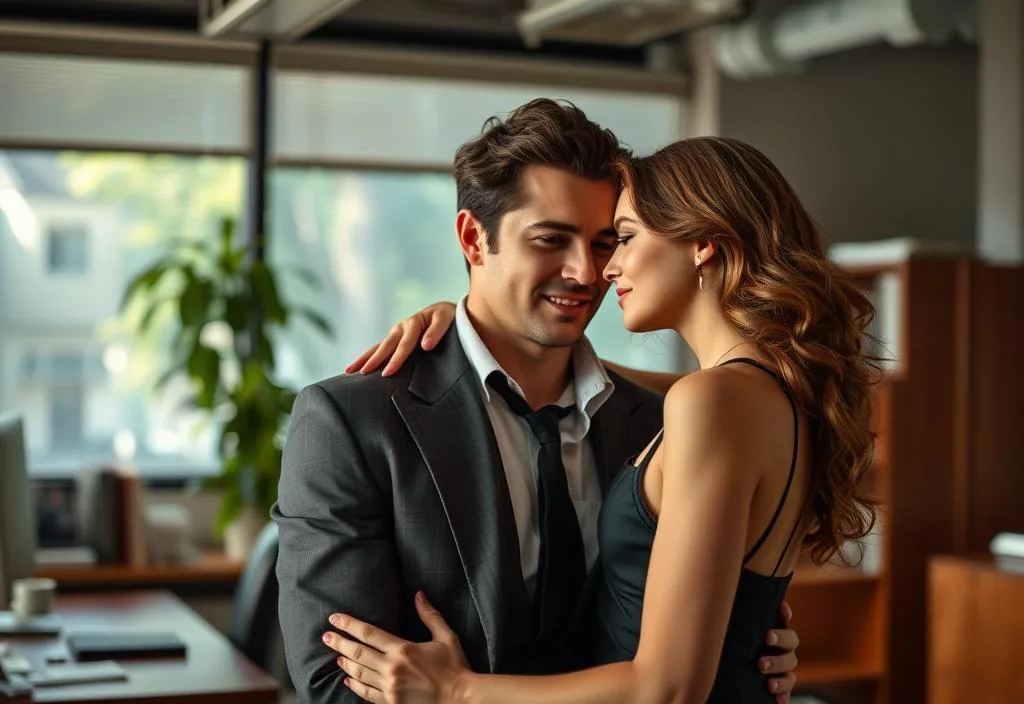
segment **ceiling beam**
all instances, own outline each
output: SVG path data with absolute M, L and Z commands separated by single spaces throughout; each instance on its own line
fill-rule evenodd
M 233 37 L 244 36 L 264 39 L 290 41 L 299 39 L 360 2 L 360 0 L 199 0 L 199 20 L 200 32 L 206 37 Z

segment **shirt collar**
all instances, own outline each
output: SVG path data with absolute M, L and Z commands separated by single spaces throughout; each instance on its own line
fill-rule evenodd
M 576 404 L 578 420 L 574 434 L 578 442 L 589 430 L 592 418 L 614 391 L 614 385 L 589 342 L 585 337 L 574 346 L 572 356 L 573 378 L 559 400 L 560 405 Z M 490 387 L 485 383 L 489 374 L 497 370 L 507 378 L 510 386 L 521 396 L 525 396 L 520 386 L 497 362 L 480 337 L 470 319 L 466 307 L 466 296 L 457 305 L 455 320 L 456 329 L 468 360 L 473 367 L 483 391 L 485 402 L 490 403 L 492 399 Z

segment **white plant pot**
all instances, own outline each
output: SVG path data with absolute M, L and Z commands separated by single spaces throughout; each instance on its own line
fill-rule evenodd
M 226 556 L 230 561 L 243 562 L 247 560 L 262 528 L 266 525 L 268 518 L 264 513 L 251 506 L 244 506 L 237 516 L 225 527 L 224 536 L 224 544 Z

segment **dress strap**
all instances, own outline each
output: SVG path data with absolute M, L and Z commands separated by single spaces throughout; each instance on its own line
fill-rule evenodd
M 809 492 L 801 507 L 800 511 L 778 560 L 771 574 L 774 577 L 779 569 L 786 555 L 788 554 L 791 543 L 802 523 L 811 497 Z
M 650 463 L 651 459 L 663 440 L 664 434 L 664 428 L 662 428 L 656 436 L 644 455 L 643 460 L 635 466 L 639 470 L 644 470 Z
M 797 407 L 789 391 L 775 372 L 760 362 L 750 358 L 734 358 L 721 363 L 717 366 L 723 366 L 728 364 L 743 363 L 759 368 L 774 378 L 782 390 L 790 404 L 793 417 L 794 427 L 792 457 L 786 484 L 783 492 L 771 519 L 757 541 L 744 557 L 743 564 L 747 564 L 757 553 L 770 535 L 781 514 L 786 502 L 795 474 L 799 441 L 799 421 Z M 794 528 L 772 575 L 774 576 L 779 567 L 792 539 L 800 524 L 799 518 Z

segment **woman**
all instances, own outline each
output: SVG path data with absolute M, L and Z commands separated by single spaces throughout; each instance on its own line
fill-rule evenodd
M 361 642 L 336 634 L 327 637 L 354 692 L 373 702 L 580 702 L 771 702 L 757 667 L 759 647 L 777 613 L 803 545 L 820 564 L 833 556 L 846 541 L 864 538 L 873 523 L 873 509 L 858 487 L 869 464 L 874 439 L 869 429 L 869 387 L 874 366 L 861 347 L 873 311 L 864 294 L 825 257 L 817 229 L 784 178 L 760 152 L 734 139 L 702 138 L 679 141 L 649 156 L 621 162 L 622 192 L 614 219 L 620 242 L 603 275 L 615 285 L 627 328 L 635 333 L 671 328 L 681 335 L 700 361 L 700 370 L 675 381 L 664 398 L 664 429 L 635 460 L 620 471 L 605 493 L 599 524 L 601 579 L 589 669 L 564 675 L 537 677 L 476 674 L 468 670 L 454 635 L 420 593 L 416 607 L 435 638 L 431 643 L 410 644 L 340 613 L 331 622 Z M 687 651 L 686 645 L 701 641 L 721 646 Z M 450 318 L 427 331 L 436 341 Z M 416 340 L 403 340 L 400 359 Z

